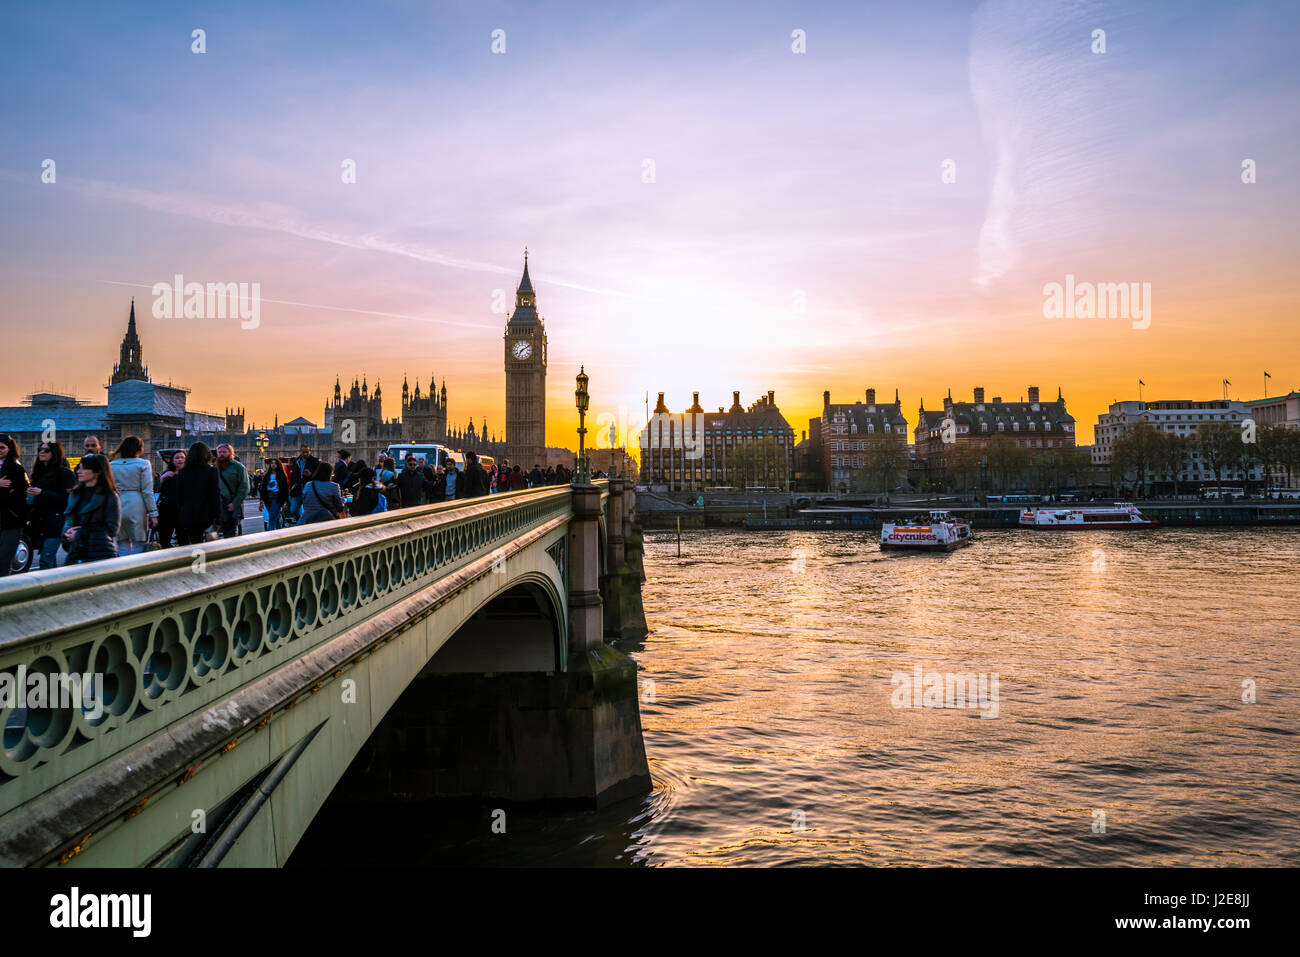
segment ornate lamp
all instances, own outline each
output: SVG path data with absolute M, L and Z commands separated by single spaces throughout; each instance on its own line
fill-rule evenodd
M 588 485 L 590 480 L 585 453 L 585 415 L 589 407 L 590 396 L 588 390 L 589 377 L 585 373 L 585 366 L 582 366 L 576 378 L 575 402 L 580 418 L 580 426 L 578 430 L 579 440 L 579 451 L 572 481 L 576 485 Z

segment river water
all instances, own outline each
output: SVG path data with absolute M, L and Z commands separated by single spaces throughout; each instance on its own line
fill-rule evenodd
M 651 634 L 642 642 L 620 644 L 642 670 L 642 723 L 655 792 L 597 814 L 515 814 L 505 835 L 450 820 L 403 843 L 406 863 L 508 865 L 1296 865 L 1300 854 L 1300 529 L 1197 529 L 1126 532 L 979 531 L 974 545 L 949 554 L 881 554 L 871 532 L 685 531 L 678 559 L 675 533 L 647 533 L 645 604 Z M 970 708 L 919 694 L 928 681 L 948 674 L 985 676 L 984 695 Z M 921 678 L 916 699 L 906 699 L 902 676 Z

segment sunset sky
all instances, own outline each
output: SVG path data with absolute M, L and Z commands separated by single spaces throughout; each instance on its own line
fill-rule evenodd
M 680 411 L 698 389 L 706 409 L 773 391 L 798 436 L 828 388 L 837 402 L 899 389 L 907 418 L 979 386 L 1006 399 L 1062 388 L 1084 444 L 1108 402 L 1136 397 L 1200 399 L 1261 396 L 1300 388 L 1300 312 L 1296 260 L 1300 216 L 1299 5 L 1283 2 L 1117 4 L 1092 2 L 663 4 L 634 13 L 620 5 L 409 2 L 303 4 L 297 11 L 258 4 L 5 4 L 0 19 L 5 82 L 0 108 L 0 315 L 4 336 L 0 406 L 49 387 L 101 402 L 134 294 L 150 374 L 191 388 L 190 408 L 246 407 L 251 425 L 303 416 L 317 423 L 336 376 L 383 381 L 386 416 L 397 417 L 402 379 L 446 378 L 452 422 L 504 430 L 502 292 L 512 303 L 525 249 L 549 339 L 548 444 L 574 447 L 573 379 L 581 362 L 591 377 L 592 412 L 641 428 L 646 392 Z M 151 287 L 178 274 L 197 282 L 260 282 L 260 327 L 242 330 L 236 320 L 153 318 Z M 1043 318 L 1044 285 L 1075 281 L 1151 283 L 1151 321 Z M 193 29 L 206 30 L 206 53 L 191 53 Z M 56 161 L 56 183 L 41 183 L 44 159 Z M 356 160 L 356 183 L 341 182 L 344 160 Z M 794 30 L 806 31 L 806 54 L 792 52 Z M 496 29 L 505 30 L 506 53 L 491 52 Z M 1105 53 L 1092 53 L 1095 29 L 1105 30 Z M 1250 158 L 1258 181 L 1241 181 Z

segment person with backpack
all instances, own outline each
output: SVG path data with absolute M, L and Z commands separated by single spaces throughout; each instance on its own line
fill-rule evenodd
M 221 538 L 231 538 L 238 536 L 243 514 L 243 503 L 249 494 L 250 486 L 246 468 L 236 459 L 232 445 L 223 443 L 217 447 L 217 465 L 222 503 L 221 514 Z
M 388 505 L 384 487 L 378 480 L 373 470 L 366 467 L 357 470 L 358 485 L 351 512 L 353 516 L 376 514 L 388 510 Z
M 333 471 L 329 463 L 322 463 L 318 466 L 315 478 L 306 482 L 302 490 L 302 516 L 299 524 L 307 524 L 326 521 L 342 517 L 346 507 L 339 487 L 332 479 Z
M 302 506 L 302 491 L 304 483 L 313 480 L 321 462 L 311 454 L 311 446 L 303 442 L 298 457 L 290 461 L 289 470 L 290 496 L 289 517 L 295 522 L 300 519 Z

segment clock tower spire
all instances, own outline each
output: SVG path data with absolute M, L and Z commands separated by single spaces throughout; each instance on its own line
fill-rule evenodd
M 545 468 L 545 384 L 547 343 L 543 319 L 537 312 L 535 295 L 528 268 L 528 252 L 525 248 L 524 269 L 516 294 L 515 308 L 506 325 L 504 337 L 504 359 L 506 386 L 506 454 L 512 463 L 527 472 L 535 463 Z

